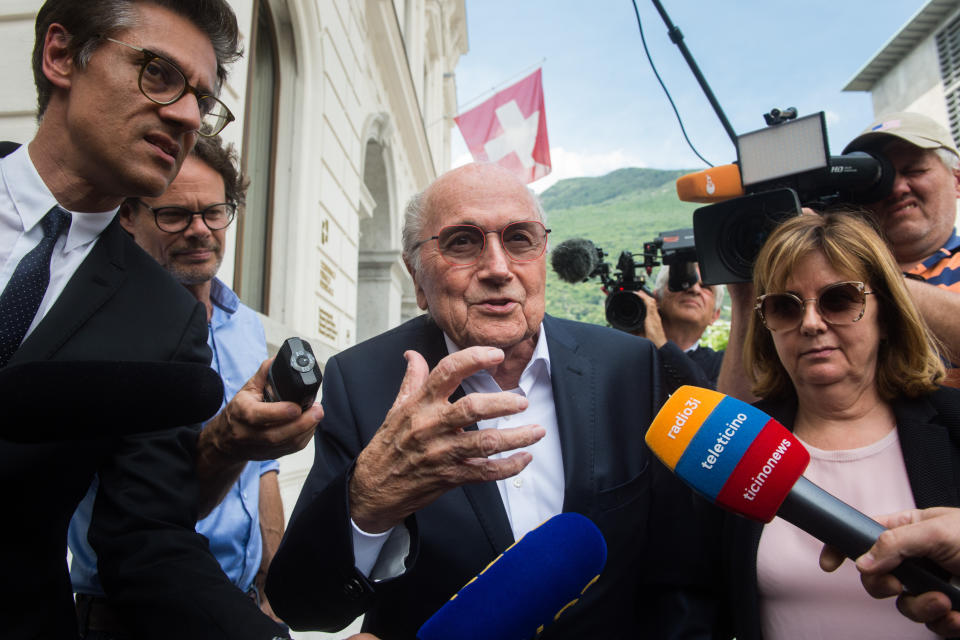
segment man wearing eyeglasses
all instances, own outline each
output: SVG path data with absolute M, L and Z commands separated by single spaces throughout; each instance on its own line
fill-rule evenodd
M 205 306 L 214 368 L 221 377 L 230 406 L 207 423 L 198 442 L 198 474 L 201 480 L 202 515 L 196 529 L 210 541 L 210 549 L 233 584 L 257 602 L 265 613 L 273 615 L 268 602 L 262 595 L 263 581 L 283 531 L 284 517 L 278 482 L 278 463 L 270 457 L 301 449 L 311 439 L 315 422 L 299 420 L 300 410 L 290 419 L 285 414 L 291 408 L 262 403 L 260 391 L 265 385 L 267 351 L 263 328 L 255 312 L 241 303 L 235 294 L 216 276 L 222 260 L 227 230 L 244 198 L 246 182 L 236 169 L 236 156 L 231 147 L 224 148 L 218 138 L 200 138 L 166 193 L 156 198 L 129 198 L 120 208 L 119 221 L 137 243 Z M 97 575 L 96 556 L 86 539 L 96 493 L 94 484 L 72 518 L 68 539 L 73 556 L 71 575 L 77 601 L 82 634 L 88 611 L 110 612 L 113 606 L 105 597 Z
M 157 197 L 165 191 L 199 136 L 214 134 L 230 121 L 229 111 L 216 97 L 226 77 L 226 65 L 239 55 L 237 20 L 226 1 L 47 0 L 37 13 L 33 68 L 38 91 L 39 125 L 35 138 L 24 146 L 5 145 L 0 173 L 0 367 L 35 361 L 135 361 L 210 364 L 210 351 L 206 344 L 205 308 L 134 243 L 115 217 L 126 197 Z M 117 622 L 134 638 L 270 638 L 286 634 L 228 581 L 195 528 L 199 505 L 196 455 L 198 426 L 171 425 L 171 429 L 124 436 L 79 434 L 76 441 L 23 445 L 0 441 L 0 468 L 6 487 L 0 547 L 6 578 L 0 585 L 0 638 L 77 638 L 77 617 L 65 560 L 67 522 L 96 476 L 98 487 L 88 539 L 98 556 L 101 582 L 116 606 L 116 619 L 106 621 L 90 612 L 85 628 Z M 153 403 L 178 403 L 178 398 L 144 390 L 143 415 L 129 415 L 131 426 L 150 413 Z M 40 421 L 21 428 L 42 434 L 47 427 Z M 50 389 L 50 403 L 58 401 L 58 389 Z
M 664 265 L 657 274 L 652 297 L 641 290 L 634 293 L 646 304 L 643 332 L 638 334 L 650 339 L 657 347 L 663 371 L 664 383 L 669 393 L 683 385 L 691 385 L 709 388 L 715 388 L 724 353 L 698 344 L 706 329 L 718 319 L 722 308 L 725 287 L 704 285 L 699 279 L 682 291 L 671 291 L 668 286 L 670 265 Z M 694 264 L 694 273 L 699 278 L 699 268 Z
M 522 535 L 562 511 L 577 511 L 591 518 L 603 532 L 608 548 L 606 568 L 597 582 L 544 633 L 547 638 L 635 637 L 644 606 L 655 601 L 655 594 L 642 595 L 641 584 L 654 568 L 640 560 L 652 547 L 646 531 L 653 506 L 652 470 L 642 435 L 660 401 L 659 368 L 652 343 L 612 329 L 549 317 L 544 314 L 547 230 L 538 200 L 513 174 L 495 165 L 474 164 L 449 171 L 409 202 L 403 233 L 404 257 L 423 315 L 331 358 L 326 365 L 323 392 L 325 418 L 316 438 L 316 458 L 267 579 L 267 592 L 277 613 L 295 629 L 338 630 L 364 612 L 364 629 L 388 638 L 413 638 L 419 626 L 458 590 Z

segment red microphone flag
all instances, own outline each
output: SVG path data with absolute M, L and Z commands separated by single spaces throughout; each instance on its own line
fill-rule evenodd
M 534 73 L 513 85 L 499 92 L 480 105 L 457 116 L 455 120 L 475 161 L 496 163 L 512 171 L 528 184 L 550 173 L 551 166 L 540 68 Z

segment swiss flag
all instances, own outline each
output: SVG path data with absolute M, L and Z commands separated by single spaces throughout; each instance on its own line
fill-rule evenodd
M 551 166 L 540 68 L 534 73 L 513 85 L 499 92 L 479 106 L 457 116 L 455 120 L 475 161 L 496 163 L 514 172 L 528 184 L 550 173 Z

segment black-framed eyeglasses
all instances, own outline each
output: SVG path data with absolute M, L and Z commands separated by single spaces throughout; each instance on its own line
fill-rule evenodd
M 875 292 L 865 290 L 865 283 L 858 281 L 845 281 L 827 285 L 820 290 L 815 298 L 802 299 L 791 293 L 772 293 L 759 296 L 755 308 L 766 328 L 772 331 L 791 330 L 801 325 L 806 303 L 815 302 L 817 311 L 823 320 L 830 325 L 848 325 L 859 321 L 865 313 L 866 296 Z
M 157 227 L 166 233 L 178 233 L 183 231 L 191 225 L 194 216 L 200 216 L 206 226 L 212 231 L 223 229 L 230 225 L 236 214 L 236 205 L 232 203 L 222 203 L 212 204 L 200 211 L 195 211 L 179 206 L 150 207 L 136 198 L 137 203 L 153 213 Z
M 485 239 L 487 234 L 495 233 L 499 236 L 502 247 L 511 260 L 518 262 L 528 262 L 540 258 L 546 250 L 547 236 L 550 232 L 540 221 L 532 220 L 512 222 L 499 230 L 484 230 L 477 226 L 469 224 L 450 225 L 442 228 L 438 234 L 415 244 L 414 249 L 428 242 L 436 240 L 440 255 L 449 264 L 460 266 L 472 265 L 479 261 L 485 247 Z
M 140 47 L 105 36 L 105 40 L 124 46 L 141 53 L 144 57 L 139 72 L 138 85 L 143 95 L 156 104 L 167 105 L 175 103 L 187 92 L 192 93 L 197 98 L 201 119 L 201 125 L 198 133 L 203 136 L 210 137 L 217 135 L 235 118 L 227 106 L 217 98 L 189 84 L 184 73 L 175 63 L 161 55 Z

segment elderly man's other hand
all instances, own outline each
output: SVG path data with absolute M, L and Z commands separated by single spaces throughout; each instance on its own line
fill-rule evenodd
M 266 402 L 262 394 L 273 357 L 262 363 L 259 369 L 236 394 L 223 410 L 208 422 L 201 432 L 198 440 L 196 466 L 200 492 L 199 513 L 201 518 L 208 514 L 223 498 L 249 461 L 274 459 L 303 449 L 311 440 L 317 424 L 323 417 L 322 407 L 317 403 L 305 411 L 293 402 Z
M 956 576 L 960 576 L 960 508 L 937 507 L 923 510 L 915 509 L 876 518 L 878 522 L 890 528 L 882 533 L 873 547 L 857 559 L 856 565 L 861 574 L 861 580 L 867 592 L 875 598 L 898 596 L 897 606 L 903 615 L 917 622 L 925 623 L 928 628 L 944 638 L 960 636 L 960 612 L 952 611 L 949 597 L 936 591 L 908 596 L 903 590 L 902 584 L 888 572 L 900 564 L 906 557 L 926 557 Z M 833 571 L 842 564 L 844 556 L 831 547 L 825 547 L 821 554 L 820 565 L 825 571 Z
M 358 457 L 350 483 L 351 516 L 358 527 L 371 534 L 385 531 L 399 523 L 407 516 L 429 504 L 449 489 L 463 484 L 498 480 L 518 474 L 532 459 L 531 454 L 522 450 L 502 459 L 488 459 L 491 455 L 534 444 L 545 435 L 544 427 L 534 425 L 505 429 L 463 430 L 480 420 L 515 414 L 527 409 L 528 399 L 513 393 L 470 394 L 451 404 L 448 399 L 464 378 L 503 361 L 503 350 L 487 347 L 471 347 L 445 357 L 431 373 L 424 358 L 414 351 L 406 351 L 407 370 L 397 397 L 379 430 Z

